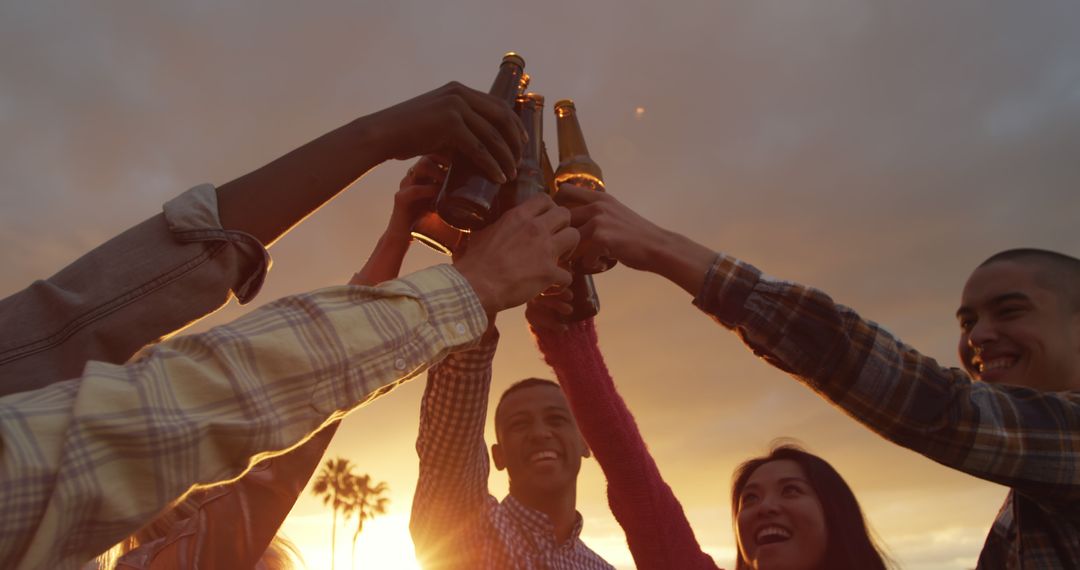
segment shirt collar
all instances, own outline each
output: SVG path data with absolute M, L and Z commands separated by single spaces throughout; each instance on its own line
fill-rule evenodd
M 528 531 L 547 538 L 554 544 L 555 538 L 555 532 L 554 527 L 547 514 L 526 506 L 511 495 L 507 495 L 502 503 L 515 522 Z M 583 529 L 583 517 L 575 510 L 575 523 L 566 544 L 571 545 L 578 543 Z

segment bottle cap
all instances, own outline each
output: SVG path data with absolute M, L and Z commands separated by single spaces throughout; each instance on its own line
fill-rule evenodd
M 525 68 L 525 62 L 523 58 L 518 54 L 514 52 L 506 52 L 503 56 L 502 63 L 513 63 L 520 67 Z

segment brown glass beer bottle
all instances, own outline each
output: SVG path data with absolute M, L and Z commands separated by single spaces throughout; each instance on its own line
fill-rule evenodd
M 453 227 L 442 220 L 435 211 L 435 201 L 433 197 L 423 208 L 419 217 L 415 220 L 410 228 L 410 235 L 418 241 L 440 253 L 451 256 L 464 238 L 464 232 Z M 424 177 L 416 180 L 417 184 L 433 184 L 436 180 Z M 439 164 L 440 168 L 445 171 L 449 167 Z
M 599 166 L 590 156 L 578 118 L 574 101 L 567 99 L 557 101 L 554 107 L 558 134 L 559 158 L 559 165 L 555 173 L 556 190 L 559 185 L 566 183 L 601 192 L 605 191 L 602 172 Z M 580 251 L 574 254 L 573 266 L 575 270 L 596 273 L 606 271 L 615 265 L 617 261 L 598 252 Z M 562 204 L 570 207 L 574 204 Z
M 470 231 L 483 228 L 493 220 L 493 207 L 500 190 L 500 184 L 487 179 L 475 165 L 460 156 L 455 156 L 446 180 L 436 202 L 437 210 L 442 219 L 455 228 Z M 499 71 L 489 93 L 512 104 L 528 83 L 528 76 L 524 74 L 524 60 L 517 53 L 509 52 L 503 56 Z
M 533 92 L 517 97 L 515 109 L 525 128 L 529 140 L 524 147 L 517 169 L 517 178 L 503 185 L 499 193 L 495 219 L 506 211 L 524 202 L 536 194 L 551 193 L 550 185 L 543 172 L 543 119 L 544 97 Z

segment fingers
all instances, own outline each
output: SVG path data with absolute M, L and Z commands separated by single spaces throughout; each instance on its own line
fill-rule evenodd
M 403 190 L 407 187 L 420 185 L 429 186 L 441 186 L 445 178 L 446 171 L 434 160 L 425 156 L 408 169 L 405 176 L 401 180 L 399 184 L 399 190 Z
M 572 293 L 567 288 L 555 295 L 535 297 L 526 307 L 526 317 L 533 329 L 542 330 L 564 331 L 568 328 L 561 318 L 573 314 Z
M 566 208 L 552 204 L 551 207 L 547 208 L 536 215 L 537 221 L 542 225 L 540 226 L 552 233 L 556 233 L 571 225 L 571 212 Z
M 552 237 L 552 246 L 559 259 L 567 257 L 577 246 L 580 240 L 580 235 L 578 231 L 571 227 L 566 227 L 556 232 Z
M 472 89 L 463 94 L 470 106 L 501 133 L 502 137 L 515 149 L 514 156 L 519 158 L 524 145 L 529 140 L 524 126 L 519 118 L 510 105 L 490 95 Z
M 609 198 L 609 195 L 603 192 L 599 192 L 582 187 L 564 183 L 559 185 L 557 196 L 560 202 L 571 202 L 587 204 L 595 202 Z
M 479 169 L 488 179 L 502 184 L 508 180 L 500 163 L 492 154 L 485 143 L 473 132 L 466 118 L 461 116 L 459 125 L 452 130 L 451 134 L 456 150 Z
M 521 154 L 522 146 L 520 139 L 514 137 L 506 138 L 490 123 L 477 113 L 473 112 L 466 112 L 463 117 L 467 126 L 481 143 L 486 151 L 495 159 L 507 179 L 516 179 L 516 165 Z

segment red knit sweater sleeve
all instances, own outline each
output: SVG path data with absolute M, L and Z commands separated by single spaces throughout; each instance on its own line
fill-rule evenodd
M 600 354 L 594 322 L 590 319 L 570 326 L 567 332 L 533 330 L 545 359 L 553 368 L 570 404 L 581 431 L 607 478 L 609 503 L 613 513 L 626 534 L 628 544 L 637 566 L 640 570 L 697 569 L 717 569 L 715 562 L 701 550 L 683 510 L 671 489 L 663 480 L 656 464 L 649 452 L 631 413 L 618 392 Z

